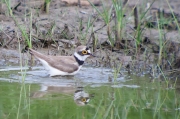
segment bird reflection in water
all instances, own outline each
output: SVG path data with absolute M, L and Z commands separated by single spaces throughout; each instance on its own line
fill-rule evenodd
M 59 85 L 61 86 L 54 85 L 56 86 L 50 85 L 43 85 L 42 83 L 41 88 L 40 90 L 33 93 L 31 95 L 32 98 L 42 98 L 46 95 L 52 93 L 59 93 L 67 95 L 72 96 L 73 93 L 74 95 L 74 102 L 79 106 L 83 106 L 87 105 L 92 97 L 94 97 L 94 95 L 92 94 L 87 93 L 89 92 L 84 91 L 84 88 L 82 87 L 77 87 L 67 84 L 69 85 Z
M 78 87 L 74 94 L 74 101 L 75 101 L 77 105 L 82 106 L 83 106 L 89 103 L 90 99 L 92 96 L 88 95 L 90 94 L 86 92 L 83 90 L 83 87 Z

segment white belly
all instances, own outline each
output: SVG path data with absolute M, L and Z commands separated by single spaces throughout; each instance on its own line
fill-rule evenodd
M 80 70 L 82 66 L 79 67 L 78 70 L 77 70 L 74 72 L 70 73 L 61 71 L 55 68 L 50 66 L 45 60 L 41 59 L 39 59 L 43 65 L 46 70 L 48 71 L 50 76 L 61 75 L 74 75 Z

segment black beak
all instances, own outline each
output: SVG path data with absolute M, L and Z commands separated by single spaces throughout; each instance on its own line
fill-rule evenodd
M 91 56 L 96 57 L 96 56 L 90 53 L 88 54 Z

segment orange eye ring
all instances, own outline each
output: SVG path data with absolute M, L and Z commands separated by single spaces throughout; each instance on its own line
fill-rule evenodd
M 88 51 L 84 50 L 83 49 L 82 54 L 86 55 L 84 54 L 88 54 Z
M 86 98 L 82 98 L 81 100 L 82 102 L 86 102 Z

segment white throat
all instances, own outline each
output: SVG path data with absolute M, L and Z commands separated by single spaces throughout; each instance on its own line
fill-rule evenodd
M 85 55 L 83 56 L 79 55 L 76 51 L 74 54 L 75 58 L 76 57 L 81 61 L 85 61 L 86 58 L 90 56 L 89 55 Z

